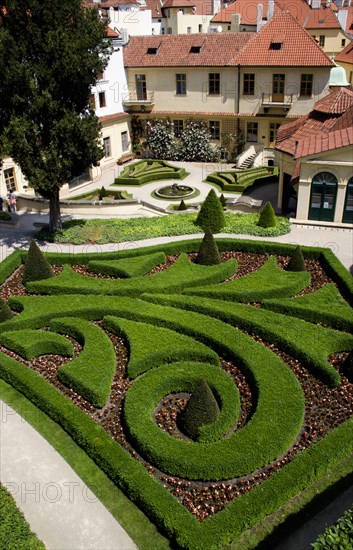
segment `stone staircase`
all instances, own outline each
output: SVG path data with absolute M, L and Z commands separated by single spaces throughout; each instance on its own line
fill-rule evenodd
M 251 167 L 252 167 L 253 162 L 258 153 L 255 152 L 249 156 L 238 165 L 237 168 L 243 170 L 247 169 Z

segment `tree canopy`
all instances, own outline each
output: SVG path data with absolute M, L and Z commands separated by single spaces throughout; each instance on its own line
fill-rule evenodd
M 89 106 L 89 97 L 97 76 L 107 64 L 111 52 L 104 23 L 100 20 L 97 9 L 85 9 L 81 0 L 0 0 L 0 153 L 10 155 L 20 167 L 30 186 L 50 201 L 50 231 L 61 228 L 59 191 L 63 184 L 98 162 L 103 155 L 100 139 L 100 127 L 98 119 Z

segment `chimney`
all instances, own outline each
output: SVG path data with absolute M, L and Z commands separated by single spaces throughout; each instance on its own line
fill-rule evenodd
M 269 22 L 272 18 L 274 13 L 274 0 L 269 0 L 268 4 L 267 19 Z
M 232 14 L 231 19 L 231 31 L 234 32 L 240 32 L 240 27 L 241 15 L 237 13 L 236 14 Z
M 257 19 L 257 27 L 256 31 L 259 32 L 259 31 L 263 25 L 263 6 L 262 4 L 258 4 Z

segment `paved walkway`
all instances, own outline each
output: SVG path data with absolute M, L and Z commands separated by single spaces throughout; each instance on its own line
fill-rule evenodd
M 132 550 L 137 548 L 125 531 L 61 456 L 41 435 L 26 422 L 8 405 L 0 400 L 0 480 L 12 495 L 18 506 L 23 512 L 32 529 L 43 542 L 48 550 Z

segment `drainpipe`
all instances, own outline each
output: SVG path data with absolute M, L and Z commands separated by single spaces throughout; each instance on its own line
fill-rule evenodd
M 240 65 L 238 65 L 237 68 L 237 80 L 238 78 L 237 87 L 237 99 L 236 103 L 237 121 L 237 138 L 239 138 L 240 132 L 240 121 L 239 117 L 240 105 Z

